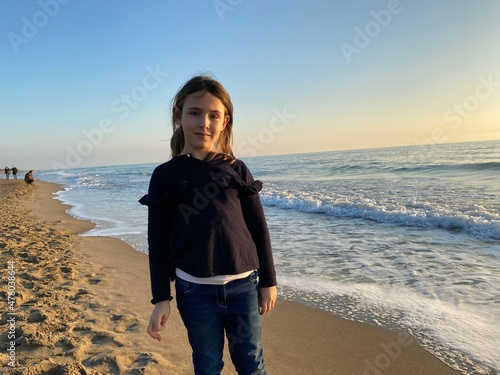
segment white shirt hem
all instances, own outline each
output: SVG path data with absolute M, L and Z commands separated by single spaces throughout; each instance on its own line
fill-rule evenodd
M 216 285 L 224 285 L 232 281 L 242 279 L 247 277 L 255 271 L 253 270 L 242 273 L 233 275 L 219 275 L 211 277 L 205 277 L 201 278 L 195 277 L 185 272 L 178 268 L 174 271 L 176 272 L 176 276 L 186 281 L 199 284 Z

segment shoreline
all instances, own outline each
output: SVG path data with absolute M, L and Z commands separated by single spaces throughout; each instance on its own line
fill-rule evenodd
M 147 255 L 136 251 L 122 240 L 109 237 L 76 236 L 93 228 L 93 222 L 74 218 L 66 213 L 68 206 L 53 198 L 53 194 L 61 189 L 60 185 L 39 181 L 30 187 L 23 184 L 15 188 L 7 181 L 0 185 L 2 192 L 0 205 L 5 206 L 3 191 L 7 184 L 16 191 L 9 200 L 9 206 L 14 200 L 23 210 L 3 209 L 2 225 L 10 229 L 0 240 L 7 251 L 2 250 L 2 263 L 13 259 L 16 263 L 18 302 L 15 307 L 18 311 L 18 344 L 16 348 L 17 369 L 10 369 L 8 374 L 22 373 L 21 365 L 27 366 L 36 374 L 65 369 L 84 369 L 91 374 L 108 373 L 115 374 L 140 372 L 150 374 L 192 374 L 191 352 L 185 331 L 174 302 L 171 315 L 163 334 L 164 340 L 159 343 L 148 337 L 146 328 L 151 310 Z M 263 317 L 263 343 L 268 373 L 273 374 L 459 374 L 419 346 L 411 337 L 368 325 L 343 319 L 327 312 L 304 306 L 298 303 L 279 300 L 275 310 Z M 20 256 L 30 243 L 22 238 L 35 236 L 36 249 L 24 258 Z M 234 374 L 226 348 L 224 356 L 226 365 L 222 374 Z M 20 221 L 15 230 L 8 220 L 13 217 Z M 3 343 L 6 330 L 2 324 L 1 338 Z M 29 220 L 36 225 L 29 231 Z M 54 258 L 61 260 L 54 266 Z M 63 246 L 51 246 L 58 242 Z M 54 274 L 58 277 L 43 277 Z M 5 359 L 2 352 L 2 367 Z

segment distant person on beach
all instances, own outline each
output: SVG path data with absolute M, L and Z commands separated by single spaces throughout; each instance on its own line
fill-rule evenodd
M 17 179 L 17 174 L 18 170 L 15 165 L 14 167 L 13 165 L 12 170 L 12 172 L 14 179 Z
M 32 170 L 31 170 L 25 174 L 24 181 L 28 184 L 32 184 L 35 180 L 34 176 L 33 175 L 34 171 Z
M 229 95 L 221 84 L 210 77 L 198 76 L 188 81 L 175 96 L 172 114 L 173 136 L 171 140 L 172 159 L 156 168 L 151 177 L 148 194 L 139 201 L 148 207 L 148 235 L 150 274 L 154 307 L 147 330 L 151 337 L 161 341 L 160 331 L 165 328 L 170 312 L 171 291 L 169 282 L 175 280 L 177 307 L 186 327 L 191 348 L 195 374 L 220 374 L 223 367 L 224 330 L 228 339 L 229 350 L 233 364 L 239 374 L 266 374 L 261 343 L 261 316 L 274 307 L 277 298 L 276 277 L 269 233 L 259 195 L 263 183 L 254 179 L 246 165 L 234 157 L 231 149 L 233 118 L 233 106 Z
M 10 173 L 11 171 L 9 167 L 7 165 L 4 170 L 5 171 L 6 179 L 9 180 Z

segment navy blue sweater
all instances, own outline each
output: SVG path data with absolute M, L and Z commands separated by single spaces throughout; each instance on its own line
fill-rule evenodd
M 211 153 L 202 161 L 187 155 L 180 155 L 157 167 L 152 174 L 148 194 L 140 199 L 140 203 L 148 206 L 148 236 L 150 272 L 153 298 L 152 303 L 171 299 L 170 282 L 175 277 L 175 268 L 179 268 L 196 277 L 207 277 L 242 273 L 254 269 L 258 270 L 260 287 L 276 286 L 276 277 L 268 228 L 258 193 L 262 187 L 262 182 L 254 180 L 250 172 L 244 163 L 237 159 L 233 161 L 222 156 Z

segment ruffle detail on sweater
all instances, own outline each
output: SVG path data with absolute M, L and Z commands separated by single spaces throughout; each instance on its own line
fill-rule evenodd
M 220 187 L 225 188 L 233 188 L 237 189 L 239 197 L 241 198 L 256 194 L 258 194 L 262 189 L 263 183 L 259 180 L 253 181 L 248 183 L 244 181 L 240 178 L 230 175 L 218 175 L 216 176 L 212 176 L 211 181 L 215 183 Z
M 145 194 L 139 201 L 142 205 L 151 206 L 165 206 L 173 200 L 185 192 L 196 191 L 212 196 L 216 190 L 216 188 L 220 188 L 224 189 L 233 188 L 237 190 L 240 199 L 246 197 L 259 193 L 262 189 L 263 183 L 259 180 L 248 183 L 233 175 L 220 173 L 204 180 L 186 181 L 188 180 L 176 182 L 166 186 L 161 195 L 157 194 Z

